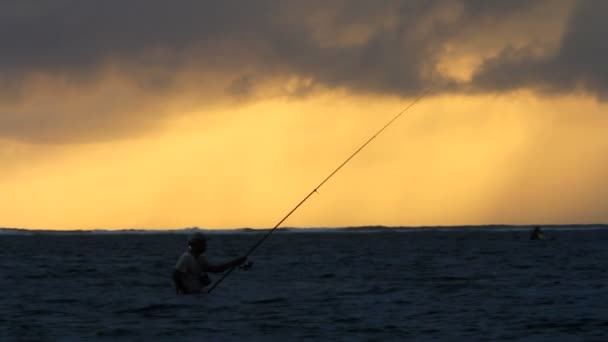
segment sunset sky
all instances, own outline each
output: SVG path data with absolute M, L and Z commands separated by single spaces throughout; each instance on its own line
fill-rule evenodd
M 378 0 L 273 1 L 48 0 L 44 1 L 0 1 L 0 227 L 57 229 L 122 228 L 179 228 L 195 226 L 207 228 L 271 227 L 360 145 L 427 88 L 434 90 L 379 136 L 284 223 L 288 226 L 319 227 L 374 225 L 403 226 L 442 225 L 608 223 L 608 1 L 536 0 Z

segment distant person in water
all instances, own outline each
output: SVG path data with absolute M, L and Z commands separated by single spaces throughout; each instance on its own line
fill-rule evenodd
M 542 232 L 540 228 L 541 227 L 536 226 L 532 231 L 530 237 L 531 240 L 541 240 L 545 239 L 545 237 Z
M 188 251 L 182 254 L 175 267 L 172 278 L 178 294 L 193 294 L 202 292 L 203 289 L 211 283 L 207 273 L 220 273 L 237 266 L 245 262 L 246 257 L 240 257 L 228 262 L 221 264 L 209 264 L 204 254 L 207 248 L 207 237 L 199 232 L 197 232 L 188 237 Z

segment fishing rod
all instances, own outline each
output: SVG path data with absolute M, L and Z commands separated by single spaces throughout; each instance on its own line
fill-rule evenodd
M 258 241 L 251 247 L 245 255 L 245 259 L 251 254 L 293 213 L 313 195 L 318 192 L 318 190 L 344 166 L 362 150 L 373 140 L 410 108 L 427 95 L 433 91 L 429 88 L 422 93 L 396 115 L 353 153 L 308 194 L 290 211 L 271 229 Z M 208 289 L 207 293 L 211 293 L 237 266 L 233 266 L 226 272 Z

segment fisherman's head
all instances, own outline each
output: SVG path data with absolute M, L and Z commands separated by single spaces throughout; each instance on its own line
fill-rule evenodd
M 197 255 L 199 255 L 205 252 L 207 247 L 207 242 L 208 238 L 203 234 L 199 232 L 195 232 L 188 237 L 188 245 L 190 250 L 192 254 Z

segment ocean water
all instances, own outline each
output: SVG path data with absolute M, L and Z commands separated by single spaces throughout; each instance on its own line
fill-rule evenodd
M 170 275 L 177 258 L 186 248 L 186 235 L 182 233 L 142 234 L 0 234 L 0 341 L 160 340 L 173 341 L 424 341 L 428 340 L 555 341 L 608 341 L 608 229 L 548 228 L 543 231 L 555 240 L 531 241 L 525 228 L 413 229 L 368 229 L 333 231 L 278 231 L 262 244 L 250 259 L 255 265 L 248 271 L 236 270 L 209 295 L 176 296 L 170 282 Z M 212 233 L 207 254 L 210 261 L 223 261 L 243 253 L 262 236 L 261 232 L 242 231 L 228 234 Z

